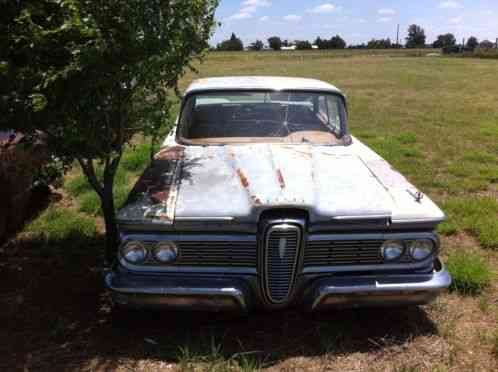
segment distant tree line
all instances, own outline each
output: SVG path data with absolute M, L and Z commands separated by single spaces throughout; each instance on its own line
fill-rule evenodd
M 419 25 L 413 24 L 409 26 L 407 35 L 404 46 L 399 43 L 392 42 L 390 38 L 382 39 L 373 39 L 366 43 L 347 46 L 351 49 L 370 49 L 413 48 L 422 48 L 431 47 L 443 50 L 443 53 L 447 54 L 463 52 L 473 52 L 477 49 L 485 49 L 498 48 L 493 42 L 486 40 L 480 42 L 477 38 L 473 36 L 468 39 L 464 45 L 458 44 L 454 35 L 450 33 L 439 35 L 432 45 L 427 45 L 425 30 Z M 289 47 L 293 46 L 295 50 L 302 50 L 319 49 L 323 50 L 332 49 L 346 49 L 347 43 L 341 36 L 337 35 L 328 39 L 316 38 L 313 43 L 307 40 L 296 40 L 292 42 L 284 40 L 277 36 L 273 36 L 267 39 L 268 48 L 277 51 L 281 50 L 285 47 Z M 244 50 L 244 45 L 241 39 L 233 33 L 228 40 L 223 41 L 216 46 L 215 50 L 224 51 L 240 51 Z M 265 49 L 264 41 L 257 40 L 250 44 L 247 49 L 257 51 Z

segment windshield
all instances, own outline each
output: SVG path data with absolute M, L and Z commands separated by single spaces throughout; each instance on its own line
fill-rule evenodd
M 305 92 L 276 92 L 244 91 L 242 92 L 214 92 L 193 94 L 188 97 L 184 105 L 180 119 L 179 134 L 183 142 L 196 144 L 215 143 L 222 144 L 231 143 L 277 142 L 298 143 L 342 144 L 341 139 L 345 125 L 345 110 L 342 98 L 337 95 L 329 93 Z

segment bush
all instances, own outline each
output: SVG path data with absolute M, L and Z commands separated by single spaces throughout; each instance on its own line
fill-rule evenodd
M 447 261 L 447 266 L 449 271 L 452 276 L 453 280 L 450 290 L 458 292 L 465 295 L 477 295 L 483 290 L 491 284 L 494 275 L 485 259 L 479 255 L 475 253 L 459 251 L 450 255 Z

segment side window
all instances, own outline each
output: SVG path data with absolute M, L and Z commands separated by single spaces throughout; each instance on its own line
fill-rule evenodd
M 328 96 L 327 99 L 328 115 L 329 125 L 333 130 L 336 134 L 340 134 L 341 130 L 340 103 L 339 105 L 338 98 L 332 96 Z

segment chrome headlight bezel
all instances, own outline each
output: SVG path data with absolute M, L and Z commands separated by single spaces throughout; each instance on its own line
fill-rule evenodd
M 179 256 L 179 250 L 176 244 L 172 241 L 161 241 L 156 244 L 153 249 L 152 254 L 155 261 L 161 264 L 171 264 L 177 261 Z
M 407 242 L 408 251 L 410 256 L 414 261 L 419 262 L 426 260 L 434 254 L 436 250 L 436 245 L 433 240 L 427 239 L 418 239 Z M 421 256 L 417 254 L 417 249 L 419 253 L 421 250 L 425 250 L 425 254 Z
M 120 254 L 123 259 L 128 263 L 133 265 L 142 264 L 147 261 L 148 257 L 148 251 L 145 247 L 142 242 L 138 241 L 128 241 L 121 246 L 120 250 Z M 138 255 L 138 259 L 132 259 L 132 252 Z
M 385 262 L 395 262 L 401 259 L 403 256 L 405 252 L 406 247 L 404 242 L 400 240 L 387 240 L 382 244 L 381 249 L 381 253 L 382 257 Z M 389 255 L 388 250 L 392 252 L 392 251 L 396 246 L 398 249 L 399 254 L 393 257 L 388 257 Z

